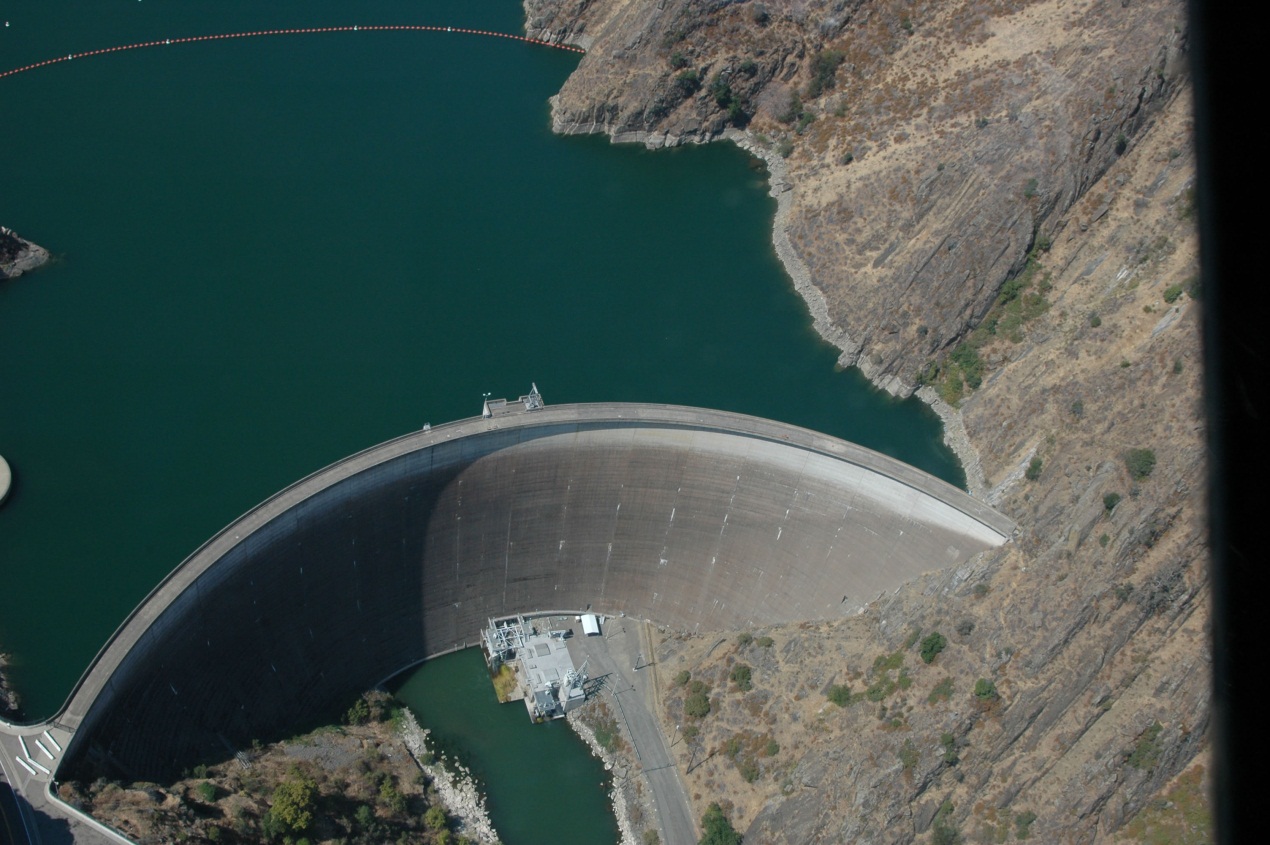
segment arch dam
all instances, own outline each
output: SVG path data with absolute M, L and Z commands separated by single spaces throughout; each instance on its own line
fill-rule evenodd
M 1009 539 L 1011 521 L 949 484 L 863 447 L 791 425 L 721 411 L 645 404 L 560 405 L 528 410 L 513 402 L 487 416 L 426 428 L 343 459 L 279 492 L 211 538 L 159 584 L 104 645 L 60 712 L 46 724 L 12 727 L 2 736 L 7 774 L 29 795 L 34 783 L 100 774 L 156 781 L 343 708 L 356 694 L 425 659 L 475 643 L 489 616 L 584 608 L 642 618 L 683 631 L 732 630 L 803 620 L 843 617 L 922 572 L 949 567 Z M 38 768 L 17 762 L 19 733 Z

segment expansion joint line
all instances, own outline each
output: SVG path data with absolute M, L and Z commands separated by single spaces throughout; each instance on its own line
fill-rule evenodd
M 138 49 L 211 41 L 270 36 L 357 32 L 377 32 L 400 31 L 441 33 L 480 36 L 505 39 L 584 54 L 583 48 L 513 34 L 458 27 L 418 25 L 354 25 L 345 26 L 278 29 L 186 37 L 143 42 L 69 54 L 1 72 L 0 79 L 32 70 L 73 60 Z

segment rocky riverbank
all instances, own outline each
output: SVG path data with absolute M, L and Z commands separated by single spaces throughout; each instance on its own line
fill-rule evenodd
M 13 720 L 20 716 L 20 698 L 9 682 L 6 671 L 11 659 L 9 655 L 0 651 L 0 718 Z
M 566 716 L 568 723 L 590 748 L 593 754 L 605 763 L 605 769 L 614 775 L 610 792 L 610 798 L 621 836 L 619 845 L 639 845 L 640 840 L 636 835 L 633 819 L 647 820 L 655 818 L 651 800 L 636 788 L 636 781 L 628 776 L 618 776 L 619 772 L 629 774 L 637 770 L 637 763 L 628 752 L 629 746 L 625 740 L 620 740 L 621 744 L 610 742 L 611 747 L 607 749 L 601 745 L 590 722 L 595 714 L 586 711 L 595 711 L 603 706 L 600 700 L 591 700 L 583 709 L 575 710 Z
M 6 227 L 0 227 L 0 279 L 11 279 L 42 266 L 49 260 L 49 254 L 47 250 L 21 237 Z
M 439 759 L 427 746 L 429 731 L 420 728 L 413 713 L 405 708 L 401 734 L 403 741 L 418 765 L 431 779 L 434 788 L 453 819 L 460 834 L 483 845 L 497 845 L 499 839 L 489 818 L 484 796 L 480 792 L 469 770 L 458 761 L 447 761 L 443 754 Z

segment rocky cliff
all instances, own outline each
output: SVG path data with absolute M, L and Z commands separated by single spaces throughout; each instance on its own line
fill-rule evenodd
M 721 797 L 753 842 L 1004 840 L 1021 834 L 1056 842 L 1102 842 L 1138 834 L 1180 773 L 1197 783 L 1209 718 L 1208 594 L 1198 320 L 1199 301 L 1184 8 L 1176 2 L 798 2 L 690 2 L 675 0 L 526 0 L 527 29 L 537 37 L 574 42 L 590 51 L 552 102 L 557 132 L 601 132 L 654 146 L 730 136 L 770 161 L 781 202 L 776 243 L 826 337 L 875 381 L 898 395 L 917 390 L 942 413 L 976 491 L 1021 525 L 1016 543 L 958 570 L 934 575 L 877 600 L 860 618 L 771 632 L 767 649 L 670 638 L 661 646 L 668 731 L 686 719 L 673 677 L 683 670 L 709 685 L 712 707 L 683 751 L 690 791 L 703 805 Z M 920 645 L 937 632 L 947 643 L 927 664 Z M 730 678 L 738 662 L 753 670 L 749 691 Z
M 22 238 L 7 228 L 0 226 L 0 279 L 15 278 L 25 272 L 35 269 L 48 261 L 49 257 L 47 250 Z

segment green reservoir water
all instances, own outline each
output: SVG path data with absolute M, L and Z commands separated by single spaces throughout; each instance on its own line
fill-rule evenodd
M 0 451 L 15 469 L 15 487 L 0 513 L 0 644 L 17 658 L 13 674 L 32 718 L 54 713 L 104 640 L 156 583 L 207 537 L 276 490 L 336 459 L 424 424 L 476 415 L 483 392 L 515 396 L 536 381 L 548 402 L 645 401 L 711 406 L 784 420 L 859 442 L 961 484 L 961 469 L 940 441 L 939 421 L 916 401 L 896 402 L 834 366 L 837 352 L 817 338 L 770 245 L 773 205 L 762 169 L 729 144 L 660 152 L 550 134 L 547 102 L 580 58 L 575 54 L 499 39 L 440 33 L 343 33 L 246 39 L 146 49 L 72 61 L 0 80 L 6 130 L 0 142 L 0 221 L 53 250 L 56 264 L 0 287 Z M 515 0 L 428 2 L 47 0 L 10 9 L 0 35 L 0 70 L 74 52 L 155 39 L 269 28 L 358 24 L 440 24 L 520 33 L 523 17 Z
M 422 725 L 432 726 L 433 747 L 453 757 L 456 753 L 486 790 L 491 821 L 503 841 L 517 845 L 556 845 L 562 841 L 593 842 L 616 842 L 620 836 L 608 800 L 609 775 L 583 742 L 563 720 L 532 726 L 522 702 L 498 704 L 480 649 L 470 649 L 431 660 L 408 678 L 395 693 L 416 713 Z

